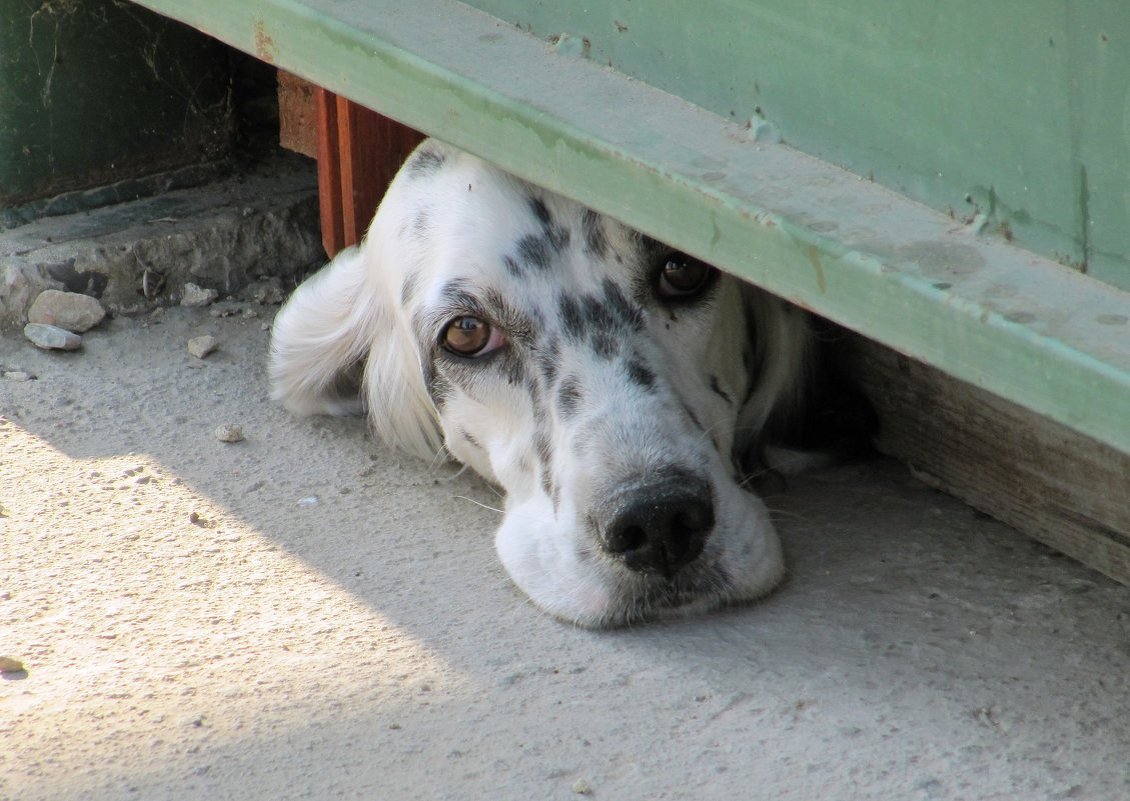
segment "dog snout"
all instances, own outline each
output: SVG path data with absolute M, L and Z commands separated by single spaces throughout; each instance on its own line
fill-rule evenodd
M 615 505 L 600 533 L 604 550 L 622 561 L 625 566 L 639 573 L 661 575 L 670 580 L 681 569 L 699 557 L 714 525 L 714 505 L 709 485 L 704 481 L 691 477 L 680 477 L 657 484 L 645 486 L 626 494 L 621 503 Z

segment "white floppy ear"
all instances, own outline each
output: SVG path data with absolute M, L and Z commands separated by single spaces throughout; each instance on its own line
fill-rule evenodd
M 365 411 L 376 433 L 388 443 L 431 460 L 442 448 L 436 412 L 425 386 L 416 342 L 388 287 L 386 268 L 381 262 L 391 251 L 381 247 L 379 237 L 370 236 L 358 247 L 345 249 L 318 273 L 300 285 L 276 317 L 273 327 L 270 360 L 273 398 L 297 414 L 347 414 Z M 359 366 L 362 370 L 360 388 L 355 385 Z
M 390 302 L 378 313 L 376 334 L 371 342 L 363 376 L 363 390 L 369 420 L 378 436 L 388 443 L 428 460 L 432 460 L 442 451 L 443 443 L 437 412 L 425 384 L 419 346 L 404 314 Z
M 357 395 L 357 368 L 368 351 L 367 337 L 371 329 L 371 308 L 359 302 L 365 281 L 363 254 L 359 248 L 353 247 L 344 250 L 328 264 L 298 287 L 275 317 L 272 328 L 269 364 L 273 398 L 295 414 L 356 414 L 362 411 L 361 399 Z

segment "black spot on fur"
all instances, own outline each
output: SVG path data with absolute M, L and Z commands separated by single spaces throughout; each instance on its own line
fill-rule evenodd
M 552 461 L 552 454 L 549 436 L 544 429 L 540 429 L 535 432 L 534 441 L 539 460 L 539 465 L 543 467 L 548 467 Z
M 545 203 L 541 198 L 531 196 L 527 199 L 530 207 L 541 226 L 545 247 L 554 252 L 561 252 L 567 247 L 570 241 L 570 234 L 568 230 L 560 226 L 554 224 L 552 215 Z
M 545 431 L 539 429 L 535 434 L 534 441 L 539 460 L 539 469 L 542 488 L 548 496 L 553 496 L 555 492 L 552 471 L 552 452 L 549 437 Z
M 632 382 L 646 389 L 652 389 L 655 384 L 655 373 L 645 365 L 638 355 L 633 355 L 627 364 L 627 369 L 628 375 Z
M 602 284 L 605 305 L 618 320 L 631 331 L 638 331 L 642 329 L 644 323 L 643 316 L 639 306 L 630 301 L 623 293 L 620 287 L 610 279 L 605 278 Z
M 576 298 L 562 293 L 559 298 L 558 309 L 565 335 L 571 340 L 578 341 L 583 338 L 585 331 L 585 318 L 580 304 Z
M 476 449 L 481 449 L 482 447 L 475 437 L 464 429 L 458 429 L 458 437 Z
M 590 295 L 584 297 L 582 303 L 582 309 L 586 324 L 595 333 L 610 333 L 618 328 L 617 321 L 609 307 L 599 299 Z
M 531 209 L 540 223 L 544 226 L 550 226 L 552 222 L 552 218 L 547 206 L 542 199 L 538 197 L 531 196 L 527 198 Z
M 570 417 L 575 414 L 583 398 L 582 390 L 579 382 L 575 376 L 568 376 L 562 381 L 558 391 L 558 406 L 563 417 Z
M 695 414 L 692 408 L 685 403 L 683 403 L 682 408 L 684 412 L 696 427 L 705 433 L 706 429 Z
M 408 306 L 418 291 L 419 276 L 414 273 L 410 273 L 405 278 L 402 284 L 400 296 L 402 306 Z
M 725 401 L 728 405 L 733 405 L 733 402 L 728 393 L 721 389 L 717 376 L 710 375 L 709 386 L 711 390 Z
M 461 306 L 470 308 L 470 304 L 478 304 L 469 291 L 469 284 L 465 281 L 461 279 L 453 279 L 445 284 L 440 290 L 440 296 L 443 302 L 448 305 Z
M 582 231 L 586 251 L 594 257 L 601 258 L 606 254 L 608 247 L 608 241 L 604 229 L 602 217 L 594 211 L 586 210 L 582 217 Z
M 503 362 L 506 377 L 508 382 L 511 386 L 520 385 L 528 385 L 532 386 L 529 381 L 521 360 L 510 355 Z
M 643 312 L 624 296 L 618 287 L 612 281 L 604 281 L 601 296 L 594 295 L 572 296 L 563 294 L 558 297 L 559 318 L 566 336 L 572 342 L 589 341 L 597 355 L 606 359 L 614 358 L 620 351 L 624 337 L 643 326 Z
M 427 390 L 430 398 L 438 410 L 442 410 L 454 389 L 447 379 L 437 373 L 433 370 L 428 370 L 425 375 L 425 381 Z
M 547 237 L 543 236 L 528 235 L 521 238 L 517 244 L 519 260 L 530 267 L 546 271 L 550 266 L 552 253 L 551 245 Z
M 560 353 L 560 346 L 558 342 L 555 338 L 551 338 L 539 349 L 536 357 L 543 377 L 547 385 L 551 384 L 555 381 L 559 367 Z
M 509 275 L 516 278 L 519 278 L 525 275 L 526 271 L 512 256 L 503 256 L 503 263 Z
M 545 237 L 550 248 L 557 253 L 564 251 L 568 246 L 571 240 L 570 232 L 566 228 L 556 226 L 545 229 Z
M 417 152 L 414 158 L 408 163 L 407 168 L 408 173 L 413 177 L 421 177 L 433 173 L 443 166 L 446 160 L 446 155 L 432 150 L 422 150 Z
M 605 360 L 611 360 L 619 353 L 620 347 L 619 339 L 610 333 L 602 331 L 594 331 L 592 335 L 592 348 L 594 353 L 599 357 Z

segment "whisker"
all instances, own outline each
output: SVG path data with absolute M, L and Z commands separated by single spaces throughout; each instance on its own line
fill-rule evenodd
M 458 469 L 454 472 L 448 475 L 436 475 L 444 466 L 442 463 L 433 469 L 429 468 L 429 472 L 437 482 L 454 482 L 470 469 L 466 464 L 460 464 Z
M 809 523 L 813 521 L 812 517 L 800 513 L 770 508 L 769 512 L 771 519 L 775 520 L 782 519 L 788 519 L 796 521 Z
M 429 464 L 427 468 L 429 472 L 433 472 L 437 470 L 446 463 L 454 460 L 450 453 L 445 447 L 441 447 L 436 453 Z M 462 465 L 462 469 L 466 469 L 466 465 Z
M 463 495 L 451 496 L 455 499 L 468 501 L 475 505 L 487 510 L 495 512 L 504 515 L 506 514 L 504 510 L 489 505 Z
M 482 508 L 499 514 L 505 516 L 509 514 L 517 519 L 543 526 L 551 525 L 553 522 L 552 518 L 545 518 L 524 514 L 518 514 L 493 506 L 463 495 L 455 495 L 451 497 L 460 500 L 464 500 Z

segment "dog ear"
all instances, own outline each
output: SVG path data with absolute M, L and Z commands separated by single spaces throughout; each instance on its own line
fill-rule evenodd
M 748 285 L 742 287 L 749 340 L 754 347 L 753 370 L 757 383 L 739 414 L 739 429 L 752 433 L 754 446 L 764 439 L 780 421 L 794 418 L 801 406 L 813 369 L 814 339 L 809 316 L 803 311 L 761 289 Z
M 376 320 L 377 335 L 371 345 L 363 376 L 364 395 L 370 422 L 379 437 L 390 444 L 430 461 L 443 451 L 443 440 L 437 411 L 425 385 L 421 360 L 415 336 L 403 315 L 395 313 L 391 305 L 382 309 Z
M 436 411 L 425 388 L 417 347 L 409 328 L 381 283 L 382 271 L 378 241 L 370 236 L 361 246 L 345 249 L 324 268 L 301 285 L 274 319 L 270 358 L 272 398 L 297 414 L 354 414 L 366 411 L 376 433 L 386 442 L 430 460 L 442 447 Z

